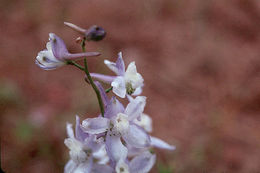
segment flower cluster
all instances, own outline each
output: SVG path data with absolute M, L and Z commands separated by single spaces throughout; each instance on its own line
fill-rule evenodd
M 170 145 L 158 138 L 151 136 L 152 128 L 152 120 L 150 116 L 144 113 L 144 109 L 146 104 L 146 97 L 141 95 L 144 81 L 142 75 L 137 72 L 135 62 L 131 62 L 126 70 L 121 51 L 118 55 L 118 59 L 115 63 L 108 60 L 104 61 L 105 65 L 114 72 L 117 76 L 110 76 L 97 73 L 89 73 L 86 58 L 84 60 L 84 67 L 73 61 L 79 58 L 101 55 L 97 52 L 86 52 L 73 54 L 69 53 L 62 39 L 52 33 L 49 36 L 50 41 L 47 44 L 47 50 L 40 51 L 36 59 L 36 64 L 40 67 L 46 70 L 54 69 L 67 64 L 75 66 L 85 72 L 88 83 L 91 84 L 97 95 L 101 112 L 100 115 L 94 118 L 88 118 L 80 122 L 79 116 L 76 116 L 75 135 L 71 124 L 67 123 L 67 131 L 68 137 L 64 142 L 69 150 L 70 159 L 63 170 L 66 173 L 149 173 L 155 162 L 156 156 L 152 149 L 155 147 L 170 150 L 175 150 L 174 146 Z M 90 40 L 99 41 L 106 35 L 102 28 L 96 26 L 87 30 L 70 23 L 64 24 L 83 34 L 82 47 L 84 51 L 85 42 Z M 105 91 L 102 85 L 97 81 L 93 81 L 93 78 L 110 84 L 111 88 Z M 115 97 L 127 98 L 128 104 L 125 106 Z M 110 98 L 106 95 L 111 89 L 116 96 Z

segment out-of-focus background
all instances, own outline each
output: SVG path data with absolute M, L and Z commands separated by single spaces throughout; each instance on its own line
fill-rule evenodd
M 148 97 L 145 112 L 153 118 L 154 130 L 153 134 L 172 144 L 176 145 L 177 149 L 173 152 L 158 150 L 157 163 L 151 172 L 170 173 L 217 173 L 221 172 L 236 173 L 260 173 L 260 42 L 260 0 L 129 0 L 125 1 L 115 0 L 6 0 L 1 0 L 0 6 L 0 100 L 1 155 L 2 167 L 7 173 L 24 172 L 28 173 L 57 172 L 63 172 L 63 167 L 68 159 L 68 151 L 63 142 L 66 137 L 66 122 L 75 123 L 75 114 L 80 115 L 81 119 L 96 116 L 99 110 L 95 94 L 84 81 L 84 74 L 71 66 L 63 67 L 53 71 L 44 71 L 34 64 L 37 53 L 44 48 L 47 41 L 49 32 L 53 32 L 64 39 L 70 52 L 80 52 L 80 46 L 74 41 L 79 35 L 63 25 L 64 20 L 86 28 L 94 24 L 102 26 L 107 32 L 107 37 L 101 42 L 93 42 L 87 43 L 87 51 L 101 51 L 102 57 L 89 59 L 90 71 L 112 74 L 103 64 L 104 59 L 115 60 L 119 51 L 123 51 L 123 56 L 127 64 L 132 61 L 136 62 L 138 71 L 142 74 L 145 80 L 144 94 Z

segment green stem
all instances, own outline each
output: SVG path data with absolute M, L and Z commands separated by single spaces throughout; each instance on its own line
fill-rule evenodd
M 114 87 L 111 87 L 105 90 L 106 93 L 110 92 L 113 88 Z
M 68 65 L 72 65 L 78 68 L 83 71 L 85 71 L 85 68 L 73 61 L 69 60 L 67 62 Z
M 85 58 L 84 58 L 84 64 L 85 68 L 83 68 L 87 77 L 89 81 L 97 96 L 98 101 L 102 117 L 104 117 L 104 108 L 101 96 L 99 91 L 92 78 L 89 72 L 87 63 L 87 59 Z M 81 46 L 84 53 L 86 51 L 85 46 L 85 44 L 86 38 L 84 38 L 81 44 Z

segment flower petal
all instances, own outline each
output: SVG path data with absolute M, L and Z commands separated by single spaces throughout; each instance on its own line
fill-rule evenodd
M 102 81 L 106 83 L 110 83 L 117 77 L 113 76 L 106 75 L 95 73 L 90 73 L 91 77 L 92 77 L 98 80 Z
M 44 50 L 39 52 L 36 58 L 35 63 L 37 65 L 41 68 L 45 70 L 52 70 L 57 68 L 58 67 L 65 65 L 65 62 L 62 61 L 55 58 L 51 50 Z
M 80 126 L 80 119 L 78 115 L 76 115 L 76 122 L 75 133 L 76 139 L 77 139 L 82 142 L 88 137 L 88 134 L 83 131 Z
M 117 162 L 115 170 L 116 170 L 116 173 L 131 173 L 129 171 L 129 167 L 125 162 L 124 160 L 121 160 Z
M 109 157 L 114 164 L 118 162 L 120 159 L 125 160 L 127 156 L 127 148 L 123 145 L 121 141 L 120 136 L 115 136 L 108 132 L 106 138 L 106 147 L 107 153 Z
M 74 130 L 73 132 L 72 124 L 68 123 L 67 122 L 66 131 L 67 129 L 67 134 L 69 138 L 74 138 Z
M 129 117 L 130 122 L 131 121 L 135 119 L 143 113 L 146 102 L 146 97 L 144 96 L 138 96 L 128 104 L 125 110 L 125 115 L 126 113 Z
M 118 96 L 122 98 L 125 98 L 126 92 L 125 81 L 123 77 L 119 76 L 115 78 L 111 84 L 111 85 L 113 88 L 113 92 Z
M 143 81 L 144 83 L 143 77 L 137 72 L 135 62 L 131 62 L 128 66 L 128 67 L 125 73 L 125 77 L 126 83 L 131 83 L 132 87 L 135 89 L 139 87 L 142 87 L 143 85 Z
M 148 151 L 147 151 L 143 153 L 138 156 L 137 156 L 131 160 L 129 165 L 130 171 L 132 173 L 148 173 L 152 168 L 154 164 L 156 159 L 156 155 L 154 154 L 152 154 Z
M 134 124 L 130 124 L 129 131 L 124 136 L 123 134 L 123 138 L 127 144 L 132 146 L 138 148 L 148 147 L 149 146 L 151 141 L 150 140 L 150 136 L 140 127 Z
M 102 100 L 105 107 L 108 105 L 109 101 L 109 100 L 105 91 L 101 84 L 97 81 L 94 81 L 95 84 L 98 88 L 99 89 Z
M 125 73 L 125 66 L 122 56 L 122 52 L 119 52 L 118 54 L 118 58 L 116 62 L 116 66 L 118 70 L 118 75 L 123 76 Z
M 75 60 L 86 57 L 93 57 L 101 55 L 99 52 L 84 52 L 82 53 L 73 53 L 73 54 L 71 53 L 67 53 L 62 56 L 63 59 L 68 60 Z
M 107 118 L 110 118 L 117 115 L 119 113 L 125 112 L 124 111 L 124 107 L 121 102 L 120 102 L 115 98 L 117 97 L 112 97 L 110 100 L 109 104 L 107 106 L 105 111 L 105 115 L 103 115 Z
M 75 173 L 92 173 L 91 169 L 92 171 L 93 160 L 92 158 L 88 158 L 90 159 L 82 163 L 78 164 L 78 165 L 74 171 L 72 172 Z
M 158 148 L 170 150 L 174 150 L 177 148 L 175 146 L 171 145 L 170 145 L 162 140 L 158 138 L 154 137 L 151 136 L 151 146 Z
M 110 167 L 110 166 L 102 164 L 93 164 L 92 171 L 92 173 L 113 173 L 113 168 Z
M 106 131 L 107 131 L 107 130 L 109 126 L 109 119 L 101 117 L 96 117 L 98 118 L 89 118 L 85 120 L 83 120 L 82 124 L 81 128 L 82 126 L 83 131 L 84 131 L 90 134 L 97 134 L 102 133 Z
M 133 120 L 135 124 L 136 124 L 143 128 L 146 132 L 151 133 L 152 131 L 152 119 L 146 114 L 142 113 L 140 117 L 140 120 L 135 119 Z
M 74 173 L 72 172 L 76 169 L 77 165 L 73 160 L 69 160 L 66 164 L 64 168 L 64 173 Z
M 65 44 L 63 40 L 55 34 L 54 33 L 50 33 L 49 35 L 49 39 L 51 44 L 51 48 L 54 56 L 58 59 L 61 60 L 63 60 L 64 55 L 68 54 L 68 51 Z
M 119 73 L 118 74 L 118 69 L 116 65 L 117 64 L 108 60 L 104 60 L 105 66 L 106 64 L 108 68 L 118 75 Z

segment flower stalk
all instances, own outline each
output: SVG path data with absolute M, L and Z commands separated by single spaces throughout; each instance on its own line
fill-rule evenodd
M 102 99 L 100 93 L 91 76 L 88 69 L 87 59 L 85 57 L 84 60 L 84 71 L 90 84 L 94 90 L 96 94 L 98 101 L 102 117 L 104 117 L 104 108 Z M 86 52 L 85 44 L 86 38 L 84 37 L 81 44 L 82 50 L 84 52 Z M 73 65 L 81 69 L 82 69 L 82 67 L 75 63 Z

